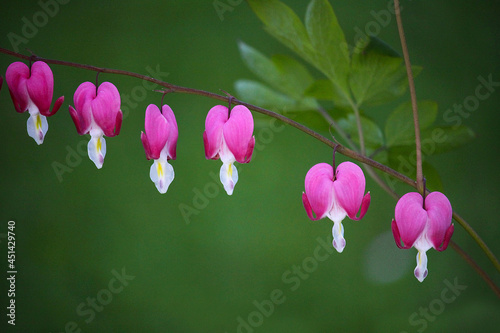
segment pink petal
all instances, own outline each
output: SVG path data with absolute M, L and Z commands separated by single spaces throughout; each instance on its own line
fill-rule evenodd
M 38 108 L 40 113 L 46 116 L 50 115 L 50 106 L 52 101 L 53 93 L 54 80 L 53 79 L 53 74 L 49 66 L 45 63 L 41 61 L 37 61 L 32 65 L 31 70 L 31 77 L 27 81 L 27 89 L 30 97 L 33 102 Z
M 141 131 L 141 139 L 145 152 L 147 160 L 154 159 L 154 158 L 151 154 L 151 150 L 149 144 L 149 142 L 147 136 L 144 132 Z
M 360 167 L 352 162 L 344 162 L 339 164 L 336 170 L 336 179 L 333 184 L 336 197 L 341 207 L 343 207 L 349 217 L 354 220 L 358 220 L 362 218 L 368 208 L 370 201 L 370 195 L 368 194 L 363 198 L 365 187 L 365 177 Z M 356 215 L 362 205 L 363 207 L 360 217 L 358 219 Z
M 145 123 L 145 129 L 147 137 L 148 144 L 150 152 L 150 157 L 154 159 L 158 159 L 164 147 L 167 142 L 169 135 L 169 124 L 156 105 L 151 104 L 146 108 Z M 146 152 L 147 156 L 149 154 Z
M 331 165 L 324 163 L 319 163 L 311 168 L 306 175 L 305 182 L 305 192 L 303 195 L 303 200 L 304 206 L 308 215 L 311 220 L 317 220 L 323 218 L 330 210 L 333 204 L 334 193 L 333 168 Z M 313 213 L 315 213 L 317 217 L 313 219 Z
M 392 230 L 394 239 L 398 248 L 403 249 L 407 249 L 411 248 L 411 245 L 404 245 L 406 244 L 401 245 L 401 239 L 398 227 L 396 222 L 393 218 L 391 225 Z
M 91 103 L 92 113 L 96 123 L 103 131 L 106 136 L 114 136 L 118 134 L 114 130 L 117 126 L 117 120 L 122 118 L 117 114 L 121 113 L 120 106 L 121 101 L 119 93 L 116 87 L 111 82 L 104 82 L 98 87 L 97 95 Z
M 443 194 L 439 192 L 433 192 L 428 194 L 425 200 L 425 205 L 429 218 L 428 222 L 429 224 L 427 232 L 427 236 L 435 249 L 438 249 L 445 240 L 445 236 L 451 226 L 452 216 L 452 207 L 447 197 Z M 454 230 L 451 230 L 451 233 L 448 237 L 448 243 Z
M 250 159 L 253 150 L 249 152 L 248 150 L 253 135 L 254 125 L 253 116 L 246 106 L 238 105 L 231 110 L 230 117 L 224 125 L 223 133 L 225 141 L 229 149 L 239 163 L 248 163 Z
M 54 104 L 54 105 L 51 112 L 47 115 L 44 116 L 51 116 L 55 114 L 60 108 L 62 104 L 64 101 L 64 96 L 62 96 L 58 98 Z
M 168 123 L 169 127 L 169 134 L 167 142 L 168 159 L 176 160 L 176 149 L 178 137 L 178 128 L 175 116 L 172 110 L 169 106 L 165 104 L 162 108 L 162 113 Z
M 221 105 L 217 105 L 210 109 L 207 116 L 205 123 L 205 131 L 203 137 L 204 137 L 205 155 L 207 159 L 217 159 L 220 157 L 218 155 L 221 148 L 222 143 L 223 127 L 228 119 L 228 108 Z
M 405 248 L 408 248 L 412 246 L 423 231 L 427 222 L 427 213 L 423 208 L 423 197 L 418 193 L 414 192 L 410 192 L 401 197 L 398 202 L 395 209 L 395 221 Z M 398 243 L 399 239 L 395 241 Z
M 8 86 L 11 97 L 15 108 L 17 112 L 22 113 L 27 110 L 28 106 L 29 97 L 26 84 L 27 79 L 29 79 L 30 75 L 29 69 L 27 65 L 21 62 L 15 62 L 10 64 L 6 72 L 6 82 Z
M 90 82 L 81 83 L 75 92 L 73 100 L 74 100 L 75 108 L 70 107 L 69 111 L 77 129 L 77 131 L 80 135 L 87 134 L 90 130 L 91 123 L 92 119 L 92 114 L 91 103 L 94 98 L 96 93 L 96 89 L 94 84 Z
M 250 163 L 253 155 L 253 151 L 255 146 L 255 138 L 253 135 L 248 145 L 247 149 L 247 153 L 245 154 L 246 158 L 245 164 L 246 163 Z

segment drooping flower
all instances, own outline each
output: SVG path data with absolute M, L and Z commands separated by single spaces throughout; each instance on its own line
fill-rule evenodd
M 205 130 L 203 135 L 206 158 L 216 160 L 220 157 L 223 163 L 220 172 L 220 179 L 228 195 L 232 195 L 235 186 L 238 180 L 238 173 L 236 167 L 233 165 L 235 161 L 242 163 L 250 163 L 255 143 L 255 137 L 253 136 L 254 122 L 251 112 L 245 106 L 239 105 L 235 106 L 230 112 L 226 106 L 218 105 L 210 109 L 205 122 Z
M 145 133 L 141 131 L 141 138 L 145 151 L 147 159 L 154 159 L 154 162 L 150 169 L 150 178 L 155 184 L 159 192 L 163 194 L 167 191 L 169 186 L 174 178 L 174 169 L 168 162 L 169 159 L 176 160 L 176 148 L 178 136 L 178 129 L 174 113 L 168 105 L 163 105 L 161 113 L 157 105 L 151 104 L 146 108 L 145 121 Z
M 97 88 L 92 82 L 84 82 L 75 90 L 74 99 L 75 108 L 69 105 L 69 111 L 77 130 L 80 135 L 91 134 L 91 139 L 88 144 L 88 153 L 89 157 L 94 163 L 99 170 L 102 167 L 106 153 L 106 143 L 104 136 L 112 137 L 119 134 L 121 127 L 123 115 L 120 106 L 121 102 L 119 93 L 116 87 L 110 82 L 104 82 Z
M 444 251 L 447 247 L 454 231 L 454 225 L 451 223 L 452 219 L 452 207 L 447 197 L 443 194 L 439 192 L 433 192 L 427 195 L 424 199 L 420 193 L 412 192 L 406 194 L 400 198 L 395 208 L 395 218 L 392 222 L 392 229 L 394 238 L 397 246 L 402 249 L 408 249 L 414 246 L 418 251 L 416 259 L 417 265 L 414 271 L 415 276 L 421 283 L 428 274 L 427 265 L 427 258 L 426 251 L 432 248 L 438 251 Z
M 309 218 L 314 221 L 327 217 L 334 222 L 332 230 L 333 238 L 333 246 L 340 254 L 345 246 L 346 242 L 344 238 L 344 228 L 342 224 L 343 219 L 347 216 L 353 220 L 359 220 L 363 218 L 369 206 L 371 198 L 369 192 L 364 196 L 365 186 L 365 177 L 360 167 L 352 162 L 343 162 L 336 167 L 335 176 L 333 166 L 326 163 L 319 163 L 312 167 L 308 172 L 305 179 L 305 191 L 302 195 L 303 204 Z M 360 211 L 359 217 L 355 216 Z
M 17 112 L 22 113 L 28 111 L 30 115 L 27 122 L 27 131 L 29 136 L 33 138 L 38 145 L 42 144 L 48 129 L 48 123 L 46 118 L 55 114 L 62 104 L 64 100 L 64 96 L 59 97 L 54 104 L 52 110 L 49 109 L 52 102 L 54 85 L 53 74 L 50 68 L 45 62 L 37 61 L 30 68 L 25 64 L 21 62 L 14 62 L 7 68 L 6 75 L 6 80 L 14 106 Z

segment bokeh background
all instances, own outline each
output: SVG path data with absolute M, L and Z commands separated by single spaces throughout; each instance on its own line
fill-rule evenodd
M 0 93 L 1 126 L 0 261 L 4 277 L 7 270 L 6 245 L 7 220 L 16 221 L 16 327 L 6 326 L 7 282 L 0 283 L 2 331 L 39 332 L 203 332 L 495 332 L 500 324 L 498 298 L 454 250 L 429 252 L 429 275 L 422 284 L 413 277 L 416 250 L 397 250 L 389 230 L 396 203 L 369 178 L 366 188 L 372 192 L 372 205 L 361 222 L 344 221 L 347 246 L 343 254 L 330 253 L 319 244 L 331 242 L 331 223 L 327 220 L 310 222 L 300 202 L 305 174 L 313 164 L 330 161 L 332 150 L 293 128 L 272 127 L 268 120 L 254 131 L 260 145 L 250 165 L 237 165 L 241 177 L 231 198 L 210 175 L 219 173 L 220 161 L 205 161 L 202 138 L 205 115 L 218 102 L 199 96 L 170 94 L 164 99 L 174 110 L 179 126 L 178 159 L 172 162 L 176 178 L 165 195 L 160 195 L 149 178 L 150 161 L 146 160 L 140 139 L 147 104 L 160 104 L 161 95 L 143 87 L 142 82 L 134 78 L 104 74 L 99 79 L 113 82 L 121 92 L 125 118 L 120 136 L 107 139 L 107 154 L 103 169 L 97 170 L 84 151 L 88 138 L 78 136 L 67 109 L 80 82 L 95 80 L 95 72 L 52 65 L 55 81 L 55 98 L 64 94 L 66 100 L 58 114 L 49 119 L 49 133 L 40 147 L 26 134 L 27 114 L 16 114 L 5 85 Z M 40 56 L 147 74 L 148 68 L 159 69 L 164 81 L 219 93 L 219 88 L 234 93 L 234 82 L 240 78 L 256 79 L 240 59 L 236 41 L 241 40 L 269 55 L 292 53 L 269 36 L 245 1 L 220 0 L 230 8 L 219 17 L 212 1 L 67 1 L 49 9 L 53 13 L 19 49 L 29 48 Z M 440 104 L 439 122 L 445 124 L 442 113 L 475 93 L 480 75 L 500 82 L 498 1 L 401 1 L 412 62 L 425 68 L 416 81 L 419 99 L 434 99 Z M 476 131 L 477 139 L 460 150 L 427 158 L 440 171 L 445 191 L 454 207 L 476 230 L 496 254 L 500 255 L 498 208 L 499 86 L 463 123 Z M 372 13 L 387 9 L 387 0 L 359 1 L 330 1 L 351 44 L 358 28 L 363 32 L 369 22 L 377 22 Z M 5 1 L 0 4 L 0 46 L 13 50 L 8 33 L 23 36 L 23 25 L 44 10 L 39 1 Z M 453 239 L 478 262 L 498 285 L 500 275 L 458 224 Z M 378 36 L 400 50 L 394 15 L 381 27 Z M 444 292 L 455 300 L 446 303 L 441 299 L 448 282 L 467 286 L 456 294 Z M 382 125 L 391 109 L 378 108 L 366 113 Z M 284 1 L 303 18 L 308 1 L 288 0 Z M 0 53 L 1 75 L 15 58 Z M 59 179 L 54 170 L 54 161 L 69 168 Z M 192 207 L 194 213 L 185 219 L 179 209 L 183 205 Z M 124 273 L 129 277 L 122 289 L 114 276 Z M 311 259 L 317 251 L 325 261 Z M 278 299 L 271 312 L 268 300 Z M 401 195 L 411 188 L 400 187 Z M 89 302 L 96 298 L 95 311 Z

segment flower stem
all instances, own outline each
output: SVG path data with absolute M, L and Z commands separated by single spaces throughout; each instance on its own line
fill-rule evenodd
M 415 130 L 416 154 L 416 172 L 417 190 L 423 195 L 425 190 L 424 186 L 422 166 L 422 161 L 421 144 L 417 102 L 415 87 L 408 50 L 402 22 L 400 6 L 399 0 L 394 0 L 396 19 L 404 57 L 408 79 L 413 113 L 413 118 Z
M 366 156 L 335 142 L 328 139 L 305 126 L 280 114 L 239 100 L 235 98 L 231 102 L 236 105 L 243 105 L 252 110 L 279 120 L 291 126 L 296 128 L 332 148 L 336 147 L 336 151 L 345 156 L 349 157 L 362 163 L 369 167 L 375 168 L 415 188 L 417 187 L 417 183 L 410 178 Z M 168 89 L 164 91 L 156 91 L 162 93 L 170 93 L 174 92 L 204 96 L 210 98 L 222 101 L 227 101 L 228 97 L 197 89 L 184 87 L 175 85 L 144 75 L 122 70 L 111 69 L 76 63 L 58 60 L 47 59 L 32 55 L 31 57 L 5 49 L 0 47 L 0 53 L 7 54 L 21 59 L 30 60 L 30 59 L 43 61 L 49 64 L 59 65 L 106 73 L 133 77 L 155 83 Z M 479 245 L 500 273 L 500 263 L 499 261 L 480 237 L 464 219 L 454 212 L 453 217 L 470 235 Z M 372 169 L 371 172 L 375 180 L 378 178 L 380 182 L 379 184 L 384 183 Z M 393 197 L 398 197 L 386 184 L 388 191 Z

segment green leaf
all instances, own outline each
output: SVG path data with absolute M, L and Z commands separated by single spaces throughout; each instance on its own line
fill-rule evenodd
M 284 110 L 293 111 L 301 111 L 315 109 L 319 106 L 313 98 L 308 98 L 299 100 L 295 100 L 270 88 L 262 83 L 250 80 L 237 80 L 235 83 L 235 88 L 238 98 L 252 104 L 258 105 L 265 108 L 272 109 L 277 112 L 281 112 Z M 277 111 L 275 109 L 281 110 Z
M 432 155 L 447 152 L 461 147 L 472 141 L 475 137 L 475 133 L 468 127 L 463 125 L 458 127 L 452 126 L 435 126 L 422 131 L 422 151 L 423 155 Z
M 275 89 L 297 100 L 302 98 L 306 89 L 314 82 L 313 78 L 305 67 L 294 59 L 285 55 L 278 55 L 274 56 L 270 59 L 265 56 L 257 50 L 242 42 L 238 42 L 239 48 L 242 58 L 248 67 L 253 73 L 266 82 Z
M 350 88 L 358 105 L 375 105 L 384 103 L 392 100 L 401 95 L 406 91 L 408 84 L 407 74 L 403 59 L 392 49 L 378 38 L 372 36 L 367 39 L 360 39 L 357 43 L 356 47 L 352 56 L 351 67 L 351 73 L 349 79 Z M 412 67 L 414 76 L 417 76 L 421 69 L 420 67 Z
M 387 146 L 406 145 L 415 145 L 415 137 L 412 107 L 411 102 L 405 102 L 397 107 L 389 116 L 385 125 L 385 134 Z M 423 130 L 427 128 L 433 124 L 437 116 L 438 107 L 436 102 L 432 101 L 421 101 L 417 103 L 419 118 L 420 129 Z
M 337 87 L 333 85 L 331 81 L 327 79 L 322 79 L 314 81 L 305 91 L 305 96 L 309 96 L 319 100 L 326 100 L 333 101 L 336 105 L 341 107 L 350 106 L 350 104 L 343 93 L 339 91 Z
M 312 47 L 306 30 L 301 21 L 291 9 L 280 1 L 276 0 L 248 0 L 249 5 L 255 13 L 265 25 L 265 29 L 273 36 L 286 46 L 294 51 L 308 61 L 313 62 L 314 58 L 314 52 Z
M 382 131 L 379 126 L 370 119 L 361 115 L 361 127 L 362 125 L 364 139 L 368 154 L 381 147 L 384 141 Z M 350 135 L 354 142 L 359 144 L 359 138 L 358 134 L 356 118 L 353 113 L 349 113 L 344 117 L 337 121 L 340 126 L 345 130 L 348 135 Z
M 338 22 L 332 7 L 327 0 L 312 0 L 308 6 L 305 19 L 305 23 L 311 44 L 315 52 L 314 63 L 331 81 L 345 92 L 349 91 L 347 82 L 347 78 L 349 71 L 349 63 L 350 61 L 348 49 L 344 34 Z

